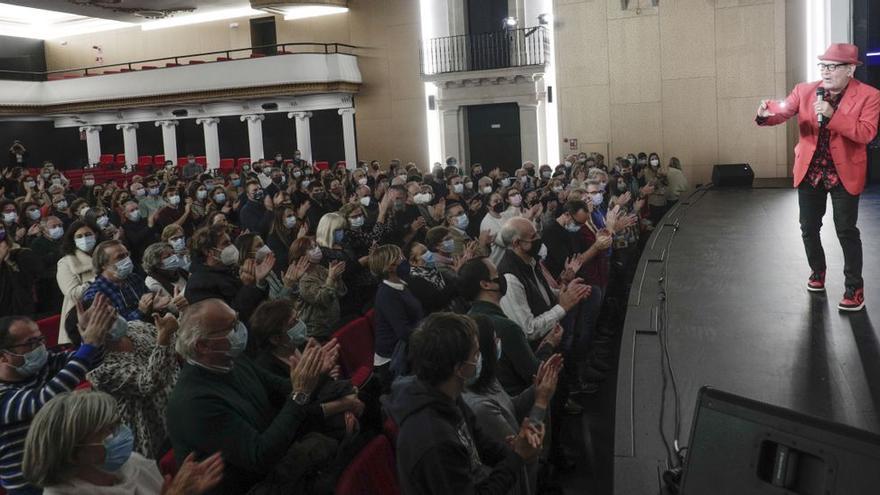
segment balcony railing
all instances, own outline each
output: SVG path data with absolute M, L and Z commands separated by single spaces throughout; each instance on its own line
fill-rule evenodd
M 220 62 L 269 56 L 306 53 L 323 54 L 340 54 L 353 55 L 358 47 L 341 43 L 296 42 L 298 43 L 282 43 L 200 53 L 180 55 L 96 66 L 36 72 L 30 71 L 22 71 L 0 70 L 0 79 L 47 81 L 119 73 Z
M 423 43 L 420 60 L 421 74 L 427 76 L 459 72 L 488 70 L 506 68 L 545 65 L 549 59 L 549 39 L 543 26 L 476 34 L 462 35 L 431 39 Z

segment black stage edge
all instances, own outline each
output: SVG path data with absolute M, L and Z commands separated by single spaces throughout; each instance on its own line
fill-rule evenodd
M 660 479 L 674 453 L 676 438 L 680 447 L 687 446 L 698 389 L 704 385 L 872 432 L 880 432 L 880 340 L 871 320 L 871 312 L 880 313 L 880 212 L 880 187 L 872 186 L 861 197 L 859 226 L 863 243 L 867 311 L 849 314 L 840 313 L 836 307 L 843 293 L 843 255 L 834 232 L 830 199 L 822 233 L 828 264 L 827 295 L 807 293 L 805 286 L 809 274 L 798 224 L 797 192 L 793 189 L 699 189 L 674 207 L 648 241 L 633 282 L 621 344 L 616 396 L 614 454 L 614 493 L 620 495 L 661 494 Z M 678 398 L 676 402 L 666 356 L 673 370 Z M 665 404 L 660 406 L 665 381 Z

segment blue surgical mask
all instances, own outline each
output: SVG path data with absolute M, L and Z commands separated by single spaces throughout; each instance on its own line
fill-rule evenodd
M 179 237 L 181 238 L 171 239 L 167 242 L 171 245 L 175 252 L 180 252 L 184 251 L 186 246 L 184 237 Z
M 481 354 L 478 354 L 476 363 L 475 364 L 475 371 L 474 375 L 466 379 L 465 378 L 465 383 L 468 387 L 474 385 L 479 378 L 481 374 L 482 368 L 482 358 Z
M 100 469 L 107 472 L 117 472 L 129 459 L 133 450 L 134 437 L 129 427 L 123 424 L 119 426 L 112 436 L 108 436 L 103 443 L 105 451 L 105 459 Z
M 592 202 L 594 206 L 598 206 L 602 204 L 603 200 L 603 194 L 601 193 L 595 193 L 591 195 Z
M 127 257 L 115 263 L 116 272 L 116 276 L 121 279 L 125 279 L 132 273 L 134 266 L 132 261 L 130 257 Z
M 238 321 L 234 329 L 233 328 L 227 336 L 228 341 L 229 339 L 230 348 L 226 355 L 232 358 L 236 358 L 245 350 L 248 339 L 248 331 L 246 327 L 242 322 Z
M 442 242 L 442 248 L 444 252 L 449 253 L 453 253 L 455 249 L 455 243 L 454 239 L 447 239 Z
M 305 344 L 308 338 L 308 328 L 303 320 L 299 320 L 294 326 L 287 330 L 287 334 L 289 338 L 291 346 L 297 348 Z
M 11 354 L 21 356 L 23 357 L 25 361 L 22 365 L 15 368 L 16 372 L 25 377 L 30 377 L 39 372 L 46 363 L 48 358 L 48 353 L 45 345 L 40 345 L 40 346 L 23 355 L 12 353 L 8 351 Z
M 128 323 L 122 316 L 118 316 L 116 321 L 114 325 L 110 328 L 109 333 L 109 337 L 111 341 L 117 341 L 121 339 L 127 335 L 128 331 Z
M 463 230 L 467 229 L 467 228 L 469 224 L 469 219 L 467 215 L 468 214 L 463 213 L 462 214 L 458 216 L 456 220 L 457 226 L 459 229 Z
M 161 267 L 163 270 L 172 271 L 178 269 L 180 266 L 180 259 L 175 253 L 161 260 Z
M 359 216 L 357 217 L 351 218 L 349 221 L 352 228 L 359 228 L 363 226 L 365 222 L 365 217 L 363 216 Z
M 434 253 L 430 251 L 426 251 L 421 257 L 425 262 L 428 267 L 434 267 L 436 263 L 436 259 Z
M 345 232 L 341 229 L 337 229 L 339 230 L 334 231 L 333 238 L 334 236 L 334 243 L 336 244 L 340 244 L 343 240 L 345 236 Z

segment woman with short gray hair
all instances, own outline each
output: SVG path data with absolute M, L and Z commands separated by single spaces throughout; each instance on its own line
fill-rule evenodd
M 44 489 L 44 495 L 77 494 L 200 494 L 215 486 L 222 478 L 223 462 L 217 453 L 199 464 L 188 458 L 181 467 L 175 480 L 163 487 L 165 481 L 158 470 L 156 462 L 133 452 L 133 437 L 127 425 L 121 423 L 117 411 L 116 401 L 106 393 L 94 391 L 80 391 L 60 394 L 51 400 L 35 415 L 25 440 L 22 468 L 25 476 L 31 483 Z
M 182 256 L 175 253 L 173 247 L 164 241 L 149 245 L 143 255 L 142 267 L 147 275 L 145 283 L 148 290 L 158 295 L 164 295 L 173 298 L 169 309 L 176 314 L 186 306 L 186 301 L 183 297 L 187 282 L 188 274 L 182 267 L 183 260 Z

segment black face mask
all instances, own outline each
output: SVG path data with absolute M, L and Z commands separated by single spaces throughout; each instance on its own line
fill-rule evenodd
M 542 241 L 543 240 L 539 237 L 531 241 L 531 245 L 527 253 L 530 257 L 537 259 L 541 249 Z
M 527 173 L 528 176 L 533 177 L 535 176 L 535 169 L 531 168 L 527 168 L 529 169 L 526 169 Z
M 322 201 L 325 197 L 325 193 L 323 192 L 316 192 L 312 193 L 313 198 L 319 201 Z
M 498 284 L 498 290 L 500 297 L 504 297 L 506 293 L 507 285 L 506 281 L 506 277 L 500 276 L 493 279 L 488 280 L 489 282 Z M 488 289 L 491 290 L 493 289 Z
M 264 195 L 263 191 L 261 190 L 256 190 L 252 195 L 254 201 L 259 201 L 263 199 Z
M 502 202 L 498 202 L 500 203 L 495 204 L 492 208 L 495 213 L 502 213 L 505 209 L 505 204 Z

